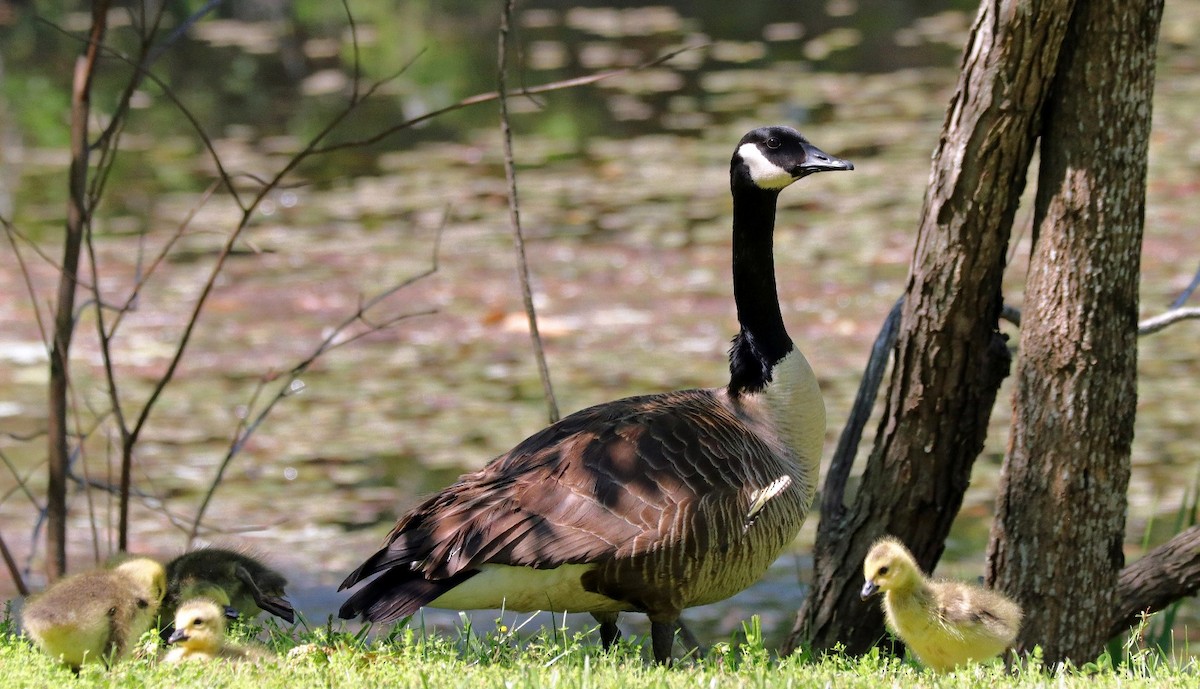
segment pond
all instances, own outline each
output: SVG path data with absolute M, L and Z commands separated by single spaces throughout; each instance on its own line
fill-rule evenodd
M 512 100 L 515 154 L 533 287 L 555 391 L 564 413 L 620 396 L 724 383 L 726 346 L 736 327 L 730 296 L 728 162 L 734 142 L 750 127 L 776 122 L 794 124 L 826 151 L 853 160 L 856 172 L 808 179 L 782 195 L 776 246 L 781 295 L 790 331 L 818 370 L 830 418 L 826 457 L 831 453 L 876 329 L 904 285 L 928 169 L 974 7 L 970 3 L 832 0 L 823 4 L 774 1 L 728 10 L 728 3 L 518 3 L 511 84 L 530 85 L 637 64 L 681 45 L 701 45 L 658 66 L 576 89 Z M 496 104 L 464 109 L 370 144 L 311 159 L 262 201 L 217 283 L 175 378 L 150 416 L 136 457 L 132 549 L 168 557 L 186 547 L 186 532 L 238 425 L 254 416 L 291 369 L 371 296 L 430 269 L 437 246 L 436 271 L 369 312 L 371 322 L 413 315 L 323 355 L 279 403 L 228 468 L 204 519 L 202 541 L 257 550 L 289 576 L 291 597 L 311 624 L 322 624 L 344 598 L 335 585 L 378 544 L 404 509 L 545 425 L 547 413 L 530 346 L 513 255 Z M 353 3 L 360 69 L 341 8 L 323 2 L 235 3 L 192 27 L 163 53 L 153 68 L 197 121 L 246 196 L 347 104 L 351 88 L 397 74 L 332 134 L 335 142 L 359 140 L 405 119 L 494 88 L 498 4 L 459 2 Z M 0 211 L 47 255 L 18 242 L 34 298 L 11 243 L 0 254 L 0 450 L 8 467 L 0 476 L 0 534 L 39 587 L 42 552 L 30 525 L 43 501 L 46 358 L 36 317 L 52 302 L 66 194 L 66 91 L 78 42 L 14 7 L 0 18 Z M 188 315 L 240 210 L 226 191 L 204 197 L 216 174 L 203 142 L 157 85 L 140 88 L 94 231 L 104 293 L 121 300 L 189 216 L 190 224 L 125 318 L 114 348 L 124 404 L 138 411 L 170 361 Z M 1156 315 L 1187 285 L 1197 261 L 1200 69 L 1195 50 L 1200 1 L 1169 3 L 1161 43 L 1142 284 L 1143 315 Z M 1128 543 L 1130 558 L 1168 537 L 1197 477 L 1195 326 L 1185 324 L 1143 340 Z M 754 613 L 775 642 L 786 632 L 808 579 L 815 517 L 763 581 L 726 602 L 684 615 L 705 642 L 726 638 Z M 100 418 L 107 407 L 93 308 L 80 310 L 72 396 L 89 434 L 75 471 L 89 481 L 112 482 L 115 436 Z M 939 573 L 967 578 L 980 574 L 1010 407 L 1002 402 Z M 115 500 L 100 490 L 72 492 L 71 563 L 77 569 L 112 550 Z M 1031 211 L 1020 210 L 1006 298 L 1019 306 Z M 129 67 L 109 59 L 98 80 L 97 112 L 110 108 Z M 133 52 L 132 13 L 113 12 L 113 45 Z M 86 28 L 85 14 L 46 17 L 78 37 Z M 426 611 L 428 626 L 456 625 L 457 613 Z M 0 576 L 0 596 L 15 594 L 9 578 Z

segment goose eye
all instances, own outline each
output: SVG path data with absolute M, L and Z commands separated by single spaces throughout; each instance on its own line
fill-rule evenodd
M 147 600 L 138 598 L 136 603 L 137 607 L 143 609 L 148 608 L 149 604 Z
M 766 139 L 765 145 L 770 149 L 778 149 L 781 145 L 780 140 L 774 137 Z
M 879 568 L 878 573 L 880 575 L 886 575 L 890 569 L 886 566 Z

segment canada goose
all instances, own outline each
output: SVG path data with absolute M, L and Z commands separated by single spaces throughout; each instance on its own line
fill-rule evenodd
M 885 592 L 883 605 L 888 626 L 913 652 L 922 664 L 940 672 L 974 661 L 981 661 L 999 655 L 1015 641 L 1022 616 L 1021 607 L 998 592 L 961 582 L 928 580 L 907 548 L 893 537 L 884 537 L 874 544 L 864 563 L 865 582 L 860 595 L 865 600 L 878 591 Z
M 149 629 L 162 601 L 166 587 L 166 577 L 162 565 L 148 558 L 133 558 L 110 570 L 103 569 L 86 572 L 64 579 L 28 602 L 23 613 L 23 625 L 28 634 L 42 650 L 78 672 L 84 662 L 113 662 L 127 656 L 135 642 Z
M 255 660 L 268 657 L 269 653 L 265 649 L 235 644 L 226 640 L 225 636 L 227 627 L 225 610 L 218 602 L 204 598 L 194 598 L 183 602 L 179 607 L 174 619 L 175 630 L 167 640 L 174 646 L 163 659 L 167 662 L 177 662 L 193 659 Z
M 294 622 L 294 610 L 290 602 L 284 597 L 287 578 L 248 554 L 221 548 L 202 548 L 181 555 L 167 564 L 168 591 L 164 607 L 164 619 L 172 619 L 179 604 L 189 598 L 204 596 L 217 599 L 247 618 L 255 616 L 264 610 L 290 623 Z M 221 589 L 225 595 L 213 593 L 212 586 Z
M 387 623 L 414 614 L 422 605 L 455 609 L 561 610 L 594 614 L 606 649 L 618 638 L 617 617 L 622 610 L 648 614 L 655 660 L 669 663 L 675 625 L 683 609 L 725 599 L 754 582 L 796 535 L 812 503 L 825 431 L 825 409 L 813 371 L 787 334 L 780 311 L 773 266 L 773 230 L 778 193 L 793 182 L 814 172 L 854 169 L 851 163 L 823 153 L 792 128 L 776 126 L 755 129 L 742 137 L 732 157 L 730 175 L 733 200 L 733 284 L 740 329 L 729 352 L 731 377 L 727 386 L 626 398 L 575 412 L 530 437 L 477 471 L 469 473 L 402 516 L 379 550 L 342 581 L 340 591 L 382 572 L 343 603 L 339 616 Z

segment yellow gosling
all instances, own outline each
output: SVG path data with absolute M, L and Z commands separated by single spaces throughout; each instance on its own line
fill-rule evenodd
M 903 641 L 922 664 L 938 672 L 944 672 L 973 661 L 983 661 L 1001 654 L 1015 642 L 1023 612 L 1018 605 L 999 593 L 982 587 L 959 582 L 931 580 L 926 577 L 907 548 L 895 538 L 885 537 L 875 543 L 864 562 L 865 583 L 860 594 L 864 600 L 880 590 L 884 593 L 883 607 L 889 629 Z
M 218 548 L 202 548 L 184 554 L 167 563 L 168 591 L 164 609 L 164 618 L 172 619 L 180 603 L 195 597 L 209 597 L 235 610 L 239 616 L 250 619 L 264 610 L 290 623 L 294 622 L 294 609 L 286 597 L 287 578 L 250 555 L 233 550 Z
M 222 606 L 213 600 L 200 598 L 187 601 L 180 606 L 175 617 L 175 630 L 167 641 L 175 646 L 164 657 L 165 662 L 178 662 L 189 660 L 225 659 L 235 661 L 251 661 L 269 657 L 267 650 L 256 647 L 237 645 L 226 640 L 226 613 Z
M 133 558 L 110 570 L 103 569 L 82 573 L 62 580 L 28 602 L 23 613 L 23 625 L 26 632 L 44 652 L 76 671 L 86 662 L 113 663 L 128 656 L 137 640 L 149 629 L 159 610 L 166 588 L 166 576 L 163 566 L 149 558 Z

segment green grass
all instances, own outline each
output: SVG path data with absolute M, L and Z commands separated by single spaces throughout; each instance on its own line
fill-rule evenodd
M 609 654 L 601 651 L 594 633 L 568 637 L 558 629 L 533 632 L 503 627 L 483 635 L 464 625 L 453 635 L 427 635 L 411 627 L 398 627 L 373 634 L 351 634 L 334 627 L 288 630 L 269 623 L 266 628 L 238 625 L 232 633 L 242 640 L 257 636 L 281 654 L 277 660 L 256 664 L 196 662 L 168 666 L 153 659 L 154 653 L 117 664 L 111 671 L 95 665 L 85 667 L 78 678 L 40 653 L 18 633 L 10 615 L 0 622 L 0 686 L 121 687 L 250 687 L 257 689 L 316 687 L 522 688 L 693 688 L 808 687 L 846 689 L 933 687 L 1089 688 L 1200 687 L 1200 673 L 1194 665 L 1168 662 L 1158 651 L 1131 643 L 1122 651 L 1123 662 L 1115 666 L 1108 655 L 1081 668 L 1046 670 L 1035 658 L 1012 672 L 999 663 L 971 667 L 939 676 L 906 661 L 872 654 L 858 659 L 835 654 L 816 661 L 800 655 L 780 660 L 763 647 L 759 630 L 752 620 L 738 638 L 715 645 L 703 660 L 684 659 L 671 668 L 659 668 L 646 660 L 641 638 L 627 639 Z

